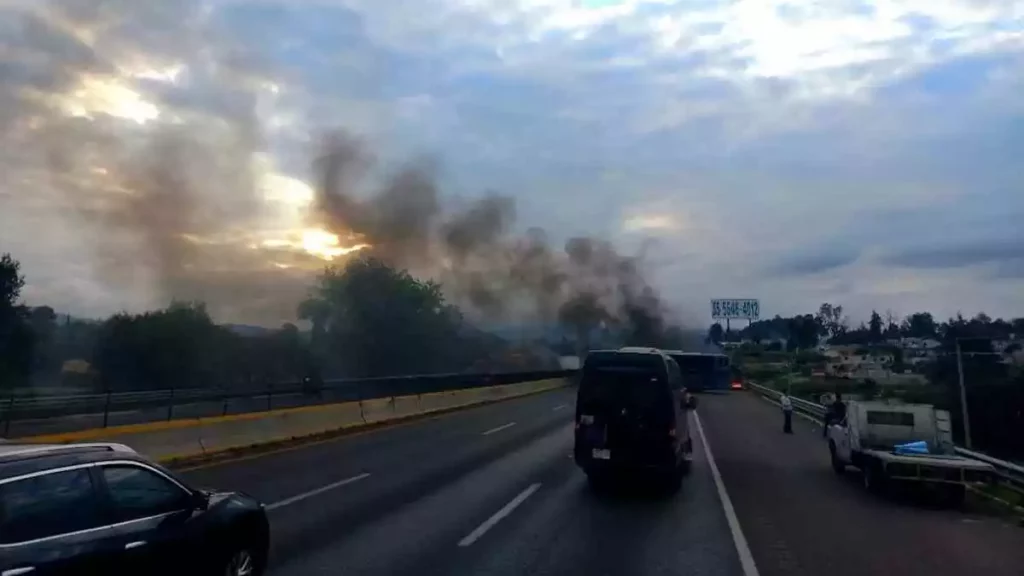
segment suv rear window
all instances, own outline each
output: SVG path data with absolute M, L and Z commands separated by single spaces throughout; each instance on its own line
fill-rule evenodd
M 0 543 L 7 544 L 29 541 L 99 527 L 105 524 L 99 499 L 94 489 L 88 469 L 84 468 L 40 475 L 0 485 Z

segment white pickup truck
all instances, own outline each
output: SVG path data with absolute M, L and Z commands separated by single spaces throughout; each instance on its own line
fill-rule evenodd
M 949 505 L 959 506 L 964 500 L 966 485 L 991 481 L 995 471 L 989 464 L 956 455 L 952 441 L 949 413 L 924 404 L 892 404 L 876 401 L 849 401 L 844 420 L 829 427 L 828 435 L 832 466 L 837 474 L 842 474 L 849 464 L 861 470 L 866 490 L 883 493 L 895 482 L 925 484 L 938 488 Z M 896 449 L 896 445 L 923 441 L 927 447 L 927 454 L 907 453 Z

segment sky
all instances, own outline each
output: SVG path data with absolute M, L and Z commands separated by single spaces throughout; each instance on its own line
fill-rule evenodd
M 651 281 L 684 322 L 707 324 L 711 298 L 759 298 L 764 316 L 812 312 L 823 302 L 842 304 L 856 323 L 875 309 L 902 315 L 925 309 L 944 319 L 959 312 L 1024 317 L 1024 162 L 1024 2 L 1015 0 L 420 0 L 411 3 L 382 0 L 0 0 L 0 250 L 19 258 L 27 278 L 26 300 L 87 316 L 159 306 L 180 290 L 208 297 L 223 320 L 270 322 L 286 316 L 303 293 L 302 275 L 343 255 L 356 242 L 321 229 L 310 217 L 313 146 L 322 131 L 340 127 L 365 141 L 380 169 L 425 155 L 436 161 L 438 186 L 452 203 L 493 190 L 517 199 L 517 227 L 543 227 L 554 243 L 580 234 L 611 240 L 624 253 L 645 250 Z M 169 235 L 188 236 L 187 248 L 159 240 Z

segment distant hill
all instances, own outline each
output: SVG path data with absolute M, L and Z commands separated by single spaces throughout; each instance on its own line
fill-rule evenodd
M 259 326 L 239 324 L 223 324 L 222 326 L 227 329 L 238 335 L 246 337 L 252 337 L 265 336 L 274 332 L 274 330 L 269 328 Z
M 570 334 L 557 325 L 553 326 L 541 324 L 525 324 L 521 325 L 503 324 L 504 325 L 482 326 L 481 329 L 510 341 L 534 340 L 559 341 L 564 336 L 568 337 Z
M 570 341 L 575 341 L 575 334 L 570 330 L 558 325 L 531 324 L 517 325 L 508 324 L 487 327 L 483 329 L 512 342 L 541 340 L 552 345 L 557 345 L 564 338 Z M 698 352 L 718 352 L 719 348 L 706 342 L 705 332 L 701 330 L 693 330 L 683 329 L 682 334 L 683 341 L 682 348 L 687 351 Z M 595 330 L 591 335 L 591 349 L 621 347 L 622 337 L 616 330 L 609 329 L 605 330 Z

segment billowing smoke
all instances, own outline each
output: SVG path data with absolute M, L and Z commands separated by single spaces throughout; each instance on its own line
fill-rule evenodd
M 446 209 L 430 164 L 412 163 L 402 167 L 379 189 L 361 193 L 358 186 L 372 156 L 358 140 L 340 131 L 325 137 L 323 151 L 316 164 L 319 175 L 316 208 L 319 219 L 334 230 L 354 232 L 369 245 L 372 255 L 416 274 L 440 279 L 449 297 L 477 321 L 490 322 L 529 319 L 542 322 L 559 322 L 574 331 L 581 344 L 598 328 L 615 329 L 634 345 L 665 345 L 668 311 L 655 289 L 648 283 L 643 255 L 628 256 L 619 253 L 609 241 L 582 237 L 570 238 L 561 249 L 553 247 L 544 230 L 530 227 L 524 234 L 515 233 L 516 206 L 513 198 L 494 193 Z
M 292 219 L 281 219 L 282 206 L 272 205 L 266 177 L 303 171 L 309 158 L 289 158 L 288 166 L 268 166 L 283 148 L 300 151 L 316 125 L 281 133 L 273 107 L 287 92 L 289 74 L 252 57 L 250 38 L 241 38 L 202 1 L 41 0 L 0 4 L 0 70 L 0 244 L 21 259 L 30 284 L 24 292 L 31 302 L 92 315 L 165 306 L 172 299 L 203 300 L 213 315 L 224 321 L 272 324 L 291 319 L 325 260 L 289 234 L 318 226 L 339 236 L 339 246 L 370 243 L 374 255 L 419 275 L 435 277 L 471 317 L 483 322 L 534 320 L 565 323 L 584 336 L 602 327 L 624 331 L 634 343 L 652 343 L 664 326 L 665 308 L 647 281 L 644 257 L 620 254 L 608 242 L 580 237 L 557 247 L 543 230 L 519 226 L 513 199 L 493 192 L 463 203 L 443 196 L 436 181 L 437 166 L 430 158 L 411 160 L 366 191 L 376 158 L 368 145 L 340 131 L 326 138 L 314 167 L 315 202 L 308 213 L 291 197 Z M 304 40 L 275 27 L 272 40 L 284 43 Z
M 255 232 L 270 228 L 260 187 L 261 155 L 266 146 L 258 111 L 267 80 L 258 67 L 232 44 L 230 36 L 210 27 L 201 3 L 195 1 L 140 3 L 117 0 L 52 0 L 0 5 L 0 54 L 0 173 L 0 243 L 22 260 L 29 282 L 26 298 L 87 315 L 165 306 L 173 298 L 204 300 L 215 315 L 223 320 L 273 323 L 294 317 L 294 302 L 302 298 L 310 280 L 309 269 L 323 263 L 294 250 L 252 247 L 264 239 Z

